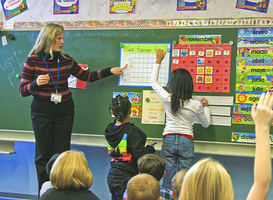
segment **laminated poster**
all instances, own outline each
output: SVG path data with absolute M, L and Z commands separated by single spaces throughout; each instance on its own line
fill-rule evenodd
M 142 124 L 155 124 L 164 125 L 165 123 L 165 106 L 163 102 L 156 93 L 152 90 L 143 90 L 143 105 L 142 120 Z
M 110 9 L 109 13 L 112 14 L 120 14 L 135 13 L 135 6 L 136 0 L 110 0 Z
M 194 10 L 206 10 L 207 8 L 207 0 L 177 0 L 177 11 L 181 11 Z
M 269 2 L 271 0 L 237 0 L 236 7 L 236 8 L 248 10 L 254 11 L 258 12 L 267 13 Z
M 28 9 L 27 5 L 26 0 L 1 0 L 1 2 L 3 10 L 5 17 L 6 21 L 7 20 L 27 10 L 29 10 Z
M 128 96 L 129 100 L 131 103 L 131 118 L 141 118 L 142 108 L 142 93 L 140 92 L 113 92 L 113 98 L 117 96 L 118 95 L 125 96 L 123 97 Z
M 53 14 L 78 14 L 79 12 L 79 0 L 54 0 L 53 9 Z

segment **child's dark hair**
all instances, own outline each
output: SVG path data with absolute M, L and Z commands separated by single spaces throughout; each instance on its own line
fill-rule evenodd
M 128 98 L 128 96 L 122 97 L 124 96 L 118 95 L 114 98 L 113 98 L 111 103 L 109 107 L 109 110 L 112 111 L 112 112 L 116 119 L 117 120 L 120 122 L 124 122 L 123 121 L 126 117 L 128 113 L 131 108 L 131 103 Z
M 184 101 L 188 100 L 192 98 L 193 88 L 193 82 L 191 74 L 185 69 L 181 68 L 174 70 L 171 74 L 169 85 L 170 92 L 172 93 L 171 100 L 171 110 L 173 115 L 176 115 L 181 103 L 182 103 L 183 106 Z

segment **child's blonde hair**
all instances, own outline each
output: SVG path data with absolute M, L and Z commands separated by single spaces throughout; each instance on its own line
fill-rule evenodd
M 233 188 L 231 179 L 229 174 L 223 166 L 217 161 L 210 158 L 206 158 L 199 161 L 194 165 L 190 169 L 187 173 L 182 184 L 181 192 L 178 200 L 233 200 L 234 196 Z
M 156 179 L 156 178 L 149 174 L 142 173 L 144 174 L 138 174 L 131 178 L 127 184 L 128 198 L 130 200 L 158 200 L 158 199 L 160 196 L 160 187 L 159 183 Z
M 88 165 L 87 161 L 83 153 L 76 151 L 70 150 L 64 152 L 57 158 L 52 167 L 50 175 L 50 180 L 53 187 L 57 189 L 68 189 L 77 190 L 86 189 L 90 188 L 93 182 L 93 177 Z

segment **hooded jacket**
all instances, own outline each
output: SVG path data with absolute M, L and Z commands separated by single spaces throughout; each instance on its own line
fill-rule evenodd
M 130 174 L 135 175 L 138 173 L 137 164 L 137 160 L 142 156 L 149 153 L 153 153 L 156 151 L 155 150 L 152 146 L 148 145 L 145 148 L 146 138 L 147 138 L 146 134 L 132 123 L 128 122 L 124 123 L 119 126 L 115 126 L 115 123 L 110 123 L 107 127 L 105 131 L 105 137 L 107 142 L 112 148 L 116 148 L 120 143 L 122 139 L 126 139 L 127 141 L 127 155 L 131 155 L 131 159 L 128 161 L 120 159 L 115 159 L 115 157 L 112 157 L 111 163 L 111 167 L 113 168 L 117 168 Z M 124 134 L 127 134 L 127 137 L 124 137 Z

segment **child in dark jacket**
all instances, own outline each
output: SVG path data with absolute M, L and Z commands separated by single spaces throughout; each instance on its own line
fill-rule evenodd
M 110 191 L 112 195 L 112 200 L 123 200 L 123 194 L 126 188 L 126 185 L 130 178 L 137 174 L 138 174 L 137 161 L 143 154 L 154 153 L 155 151 L 154 147 L 151 145 L 152 141 L 145 148 L 146 138 L 147 138 L 146 134 L 132 123 L 129 122 L 130 118 L 131 110 L 131 104 L 127 96 L 125 97 L 118 95 L 117 97 L 113 98 L 109 108 L 111 112 L 115 117 L 115 122 L 108 125 L 105 131 L 106 142 L 111 158 L 111 167 L 108 174 L 107 180 Z

